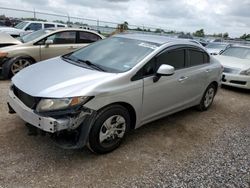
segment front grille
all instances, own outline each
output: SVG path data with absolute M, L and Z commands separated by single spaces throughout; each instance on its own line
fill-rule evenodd
M 246 85 L 247 82 L 245 81 L 241 81 L 231 80 L 230 83 L 242 85 Z
M 240 70 L 226 67 L 225 66 L 223 72 L 227 73 L 231 73 L 235 74 L 239 73 Z
M 35 109 L 36 106 L 39 101 L 39 98 L 31 96 L 22 91 L 15 86 L 13 84 L 13 91 L 16 96 L 17 97 L 28 107 L 32 109 Z

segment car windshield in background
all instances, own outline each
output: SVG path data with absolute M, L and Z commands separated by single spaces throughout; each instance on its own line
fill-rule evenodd
M 21 39 L 22 42 L 25 43 L 29 42 L 46 34 L 52 32 L 52 30 L 44 29 L 42 30 L 36 31 L 32 33 L 22 36 Z
M 89 62 L 100 67 L 107 72 L 119 73 L 127 71 L 134 67 L 136 64 L 157 48 L 159 44 L 142 41 L 138 40 L 130 39 L 119 37 L 113 37 L 108 39 L 102 40 L 91 45 L 87 47 L 80 49 L 67 57 L 75 60 L 77 59 L 82 61 Z
M 15 26 L 13 26 L 17 29 L 22 29 L 29 23 L 27 22 L 21 22 Z
M 220 44 L 210 43 L 206 45 L 206 48 L 217 49 L 225 49 L 227 45 L 228 44 Z
M 238 47 L 233 47 L 229 48 L 222 53 L 221 55 L 235 57 L 243 59 L 249 59 L 250 61 L 250 48 Z

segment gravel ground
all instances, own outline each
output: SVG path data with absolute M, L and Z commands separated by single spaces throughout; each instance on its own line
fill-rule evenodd
M 213 106 L 207 111 L 202 113 L 193 109 L 189 109 L 167 117 L 144 126 L 130 133 L 120 148 L 113 152 L 105 155 L 94 155 L 86 149 L 78 150 L 64 150 L 57 147 L 47 137 L 39 136 L 28 136 L 24 122 L 16 115 L 7 114 L 6 98 L 9 81 L 0 81 L 0 161 L 0 187 L 250 187 L 250 92 L 228 88 L 221 89 L 216 96 Z

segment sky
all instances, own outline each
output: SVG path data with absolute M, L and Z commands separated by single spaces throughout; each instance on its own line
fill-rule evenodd
M 250 33 L 250 0 L 179 0 L 36 0 L 0 0 L 0 6 L 21 9 L 42 11 L 67 15 L 86 18 L 96 19 L 121 23 L 125 21 L 133 25 L 141 25 L 148 26 L 170 30 L 189 32 L 193 32 L 203 28 L 206 34 L 221 33 L 228 32 L 230 37 L 238 37 L 245 33 Z M 0 10 L 0 14 L 5 14 L 9 16 L 25 16 L 18 12 Z

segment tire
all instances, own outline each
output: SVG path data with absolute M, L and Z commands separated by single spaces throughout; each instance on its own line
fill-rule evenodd
M 206 111 L 212 104 L 216 93 L 217 88 L 216 88 L 215 84 L 210 84 L 205 91 L 199 105 L 197 106 L 198 110 L 202 111 Z
M 98 113 L 94 124 L 90 131 L 89 136 L 89 141 L 88 146 L 90 150 L 96 153 L 101 154 L 107 153 L 112 151 L 119 147 L 130 127 L 131 121 L 130 123 L 130 118 L 129 113 L 126 108 L 123 107 L 119 105 L 112 105 L 103 109 L 99 112 Z
M 6 79 L 10 78 L 16 74 L 17 73 L 24 68 L 29 66 L 35 62 L 30 58 L 26 57 L 15 57 L 13 58 L 12 58 L 6 62 L 4 63 L 3 70 L 3 77 Z

